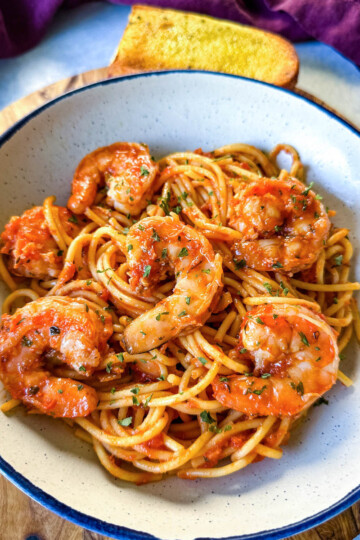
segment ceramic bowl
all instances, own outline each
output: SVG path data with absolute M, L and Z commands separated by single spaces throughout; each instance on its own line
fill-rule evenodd
M 90 446 L 74 437 L 60 420 L 25 414 L 18 410 L 10 415 L 0 414 L 0 466 L 3 474 L 37 501 L 60 515 L 85 527 L 116 538 L 158 538 L 167 540 L 203 538 L 282 538 L 316 525 L 346 508 L 360 497 L 360 428 L 360 365 L 358 348 L 353 343 L 347 350 L 342 370 L 356 381 L 353 387 L 347 389 L 339 383 L 329 392 L 329 405 L 314 408 L 302 426 L 294 432 L 281 460 L 265 460 L 233 475 L 213 480 L 187 481 L 172 477 L 155 484 L 138 487 L 113 479 L 99 464 Z M 172 151 L 202 148 L 208 150 L 230 143 L 245 142 L 269 151 L 277 142 L 287 142 L 297 148 L 306 167 L 308 182 L 314 181 L 316 191 L 322 194 L 327 205 L 337 211 L 335 224 L 348 227 L 355 250 L 352 278 L 360 279 L 358 259 L 359 244 L 360 196 L 359 167 L 360 137 L 350 126 L 314 104 L 290 92 L 261 83 L 226 75 L 197 72 L 168 72 L 127 77 L 96 84 L 60 97 L 28 116 L 2 137 L 0 152 L 1 199 L 0 204 L 0 229 L 10 217 L 35 204 L 41 204 L 46 195 L 55 194 L 60 205 L 66 203 L 74 170 L 80 159 L 91 150 L 118 140 L 146 142 L 155 156 L 159 157 Z M 1 296 L 6 294 L 5 287 L 1 285 Z

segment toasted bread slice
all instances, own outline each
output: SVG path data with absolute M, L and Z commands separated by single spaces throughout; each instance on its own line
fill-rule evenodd
M 180 69 L 194 69 L 223 72 L 260 80 L 280 86 L 290 88 L 294 87 L 297 79 L 299 64 L 297 55 L 293 46 L 280 36 L 250 27 L 193 13 L 135 5 L 132 9 L 127 27 L 120 43 L 110 71 L 113 76 L 129 71 L 142 71 Z

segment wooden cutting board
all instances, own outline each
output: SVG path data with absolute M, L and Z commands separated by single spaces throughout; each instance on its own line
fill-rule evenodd
M 24 494 L 3 477 L 0 475 L 0 540 L 111 540 L 106 537 L 86 530 L 67 521 L 47 510 Z M 32 111 L 54 98 L 67 92 L 109 77 L 108 68 L 101 68 L 68 78 L 53 84 L 33 93 L 10 105 L 0 112 L 0 135 L 16 122 Z M 353 540 L 360 531 L 360 502 L 359 502 L 335 518 L 311 530 L 292 537 L 291 540 Z M 344 118 L 317 98 L 297 88 L 295 92 L 308 98 L 330 110 L 342 118 Z M 124 75 L 132 72 L 127 71 Z

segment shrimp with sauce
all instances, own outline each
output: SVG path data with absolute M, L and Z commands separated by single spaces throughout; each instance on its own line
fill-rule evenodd
M 145 295 L 151 295 L 170 270 L 175 273 L 176 284 L 172 294 L 158 303 L 151 309 L 133 320 L 126 328 L 124 334 L 124 343 L 127 350 L 132 353 L 145 352 L 161 345 L 177 336 L 189 333 L 199 326 L 203 325 L 210 315 L 214 306 L 218 301 L 222 288 L 222 257 L 215 253 L 209 241 L 200 233 L 179 221 L 175 215 L 168 217 L 147 217 L 131 227 L 127 237 L 127 260 L 129 265 L 130 285 L 136 292 Z
M 241 326 L 239 345 L 237 351 L 242 360 L 254 366 L 248 369 L 253 373 L 218 378 L 212 383 L 214 396 L 222 405 L 242 412 L 250 416 L 264 416 L 271 415 L 280 417 L 297 415 L 307 408 L 335 384 L 337 377 L 339 357 L 335 333 L 322 317 L 305 307 L 285 304 L 266 304 L 247 313 Z
M 288 176 L 282 179 L 272 178 L 262 178 L 258 181 L 249 185 L 234 195 L 228 225 L 243 234 L 242 240 L 234 242 L 232 249 L 236 261 L 245 261 L 247 266 L 256 270 L 265 271 L 275 271 L 292 274 L 308 268 L 317 260 L 319 253 L 326 241 L 330 230 L 330 221 L 319 196 L 314 193 L 311 189 L 312 184 L 307 187 L 295 178 Z
M 62 297 L 44 297 L 31 302 L 19 309 L 12 315 L 4 314 L 1 319 L 0 336 L 0 379 L 13 398 L 39 410 L 43 413 L 58 417 L 76 417 L 89 415 L 96 408 L 98 401 L 96 390 L 69 378 L 57 378 L 44 368 L 44 363 L 54 359 L 58 362 L 64 362 L 84 376 L 90 376 L 100 363 L 103 355 L 109 351 L 107 341 L 113 332 L 111 315 L 106 314 L 98 314 L 81 299 Z
M 3 245 L 1 249 L 1 253 L 8 255 L 8 266 L 10 271 L 14 274 L 19 276 L 30 277 L 41 279 L 48 279 L 58 277 L 63 267 L 63 260 L 62 253 L 51 233 L 45 218 L 43 207 L 36 206 L 26 211 L 20 216 L 16 216 L 12 217 L 2 233 L 1 238 Z M 59 219 L 62 223 L 67 234 L 72 237 L 76 236 L 78 228 L 72 219 L 71 213 L 64 207 L 55 207 L 58 211 Z
M 158 166 L 151 157 L 147 146 L 143 144 L 120 142 L 108 146 L 99 148 L 84 157 L 77 167 L 72 183 L 72 194 L 68 202 L 68 208 L 76 214 L 81 214 L 94 203 L 98 187 L 106 186 L 107 190 L 107 203 L 124 214 L 137 215 L 145 208 L 152 193 L 152 187 L 158 170 Z

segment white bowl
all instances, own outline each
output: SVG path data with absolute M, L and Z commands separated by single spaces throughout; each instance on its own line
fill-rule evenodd
M 341 511 L 360 498 L 360 428 L 360 383 L 348 389 L 338 383 L 329 394 L 330 405 L 313 409 L 303 426 L 294 433 L 281 461 L 265 460 L 231 476 L 213 480 L 186 481 L 171 477 L 157 484 L 138 487 L 115 480 L 101 467 L 89 446 L 72 436 L 61 421 L 17 412 L 7 416 L 0 413 L 0 469 L 11 481 L 39 502 L 64 517 L 85 527 L 116 538 L 148 538 L 152 535 L 166 540 L 202 538 L 281 538 L 314 526 Z M 66 203 L 75 166 L 84 155 L 95 148 L 117 141 L 145 141 L 154 155 L 161 156 L 172 151 L 198 148 L 212 149 L 228 143 L 246 142 L 267 150 L 280 141 L 296 146 L 308 171 L 308 182 L 313 181 L 329 206 L 337 210 L 336 224 L 349 227 L 355 250 L 353 277 L 360 278 L 357 260 L 359 244 L 360 196 L 359 170 L 360 136 L 348 125 L 316 105 L 287 91 L 261 83 L 226 75 L 197 72 L 171 72 L 127 77 L 96 84 L 61 97 L 31 114 L 2 137 L 0 151 L 2 194 L 0 204 L 0 228 L 10 216 L 41 202 L 47 195 L 55 194 L 60 205 Z M 343 370 L 357 381 L 359 377 L 359 352 L 353 344 L 347 351 Z M 2 285 L 1 294 L 7 293 Z

